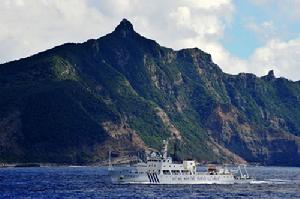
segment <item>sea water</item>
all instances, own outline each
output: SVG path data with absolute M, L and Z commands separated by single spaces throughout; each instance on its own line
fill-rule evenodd
M 107 169 L 99 167 L 42 167 L 40 168 L 0 168 L 0 198 L 182 198 L 266 198 L 270 199 L 279 198 L 300 198 L 300 168 L 286 167 L 248 167 L 248 171 L 250 175 L 256 178 L 256 184 L 213 185 L 112 185 L 107 180 Z

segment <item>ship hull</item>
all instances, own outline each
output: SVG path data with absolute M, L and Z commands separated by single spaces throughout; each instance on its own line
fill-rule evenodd
M 131 175 L 127 174 L 111 175 L 111 179 L 112 183 L 117 184 L 234 184 L 235 180 L 233 175 L 213 175 L 205 174 L 183 175 L 161 175 L 154 173 L 146 173 L 148 174 Z

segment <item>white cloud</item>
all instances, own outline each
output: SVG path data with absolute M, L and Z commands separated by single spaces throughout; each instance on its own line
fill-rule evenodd
M 260 24 L 248 24 L 248 28 L 253 30 L 263 35 L 263 39 L 270 40 L 265 45 L 255 51 L 249 59 L 243 60 L 231 54 L 222 46 L 220 41 L 224 36 L 224 31 L 234 16 L 235 8 L 231 0 L 163 0 L 113 0 L 63 0 L 2 0 L 0 4 L 0 63 L 27 56 L 66 42 L 82 42 L 91 38 L 98 38 L 113 30 L 122 18 L 127 18 L 133 23 L 136 30 L 144 36 L 157 40 L 160 44 L 177 49 L 189 47 L 198 47 L 206 52 L 211 53 L 214 61 L 221 66 L 224 71 L 229 73 L 254 72 L 259 75 L 264 74 L 272 66 L 276 73 L 294 79 L 300 78 L 300 73 L 295 72 L 299 61 L 299 38 L 285 42 L 274 38 L 274 25 L 272 21 L 267 21 Z M 272 0 L 264 0 L 265 4 Z M 262 32 L 263 28 L 268 30 Z
M 187 47 L 193 47 L 198 46 L 200 49 L 208 43 L 217 41 L 222 37 L 226 21 L 229 21 L 233 12 L 233 6 L 230 0 L 218 0 L 214 1 L 204 0 L 200 2 L 197 0 L 155 0 L 151 1 L 145 0 L 104 0 L 100 1 L 94 0 L 25 0 L 6 0 L 0 3 L 0 23 L 3 24 L 0 28 L 0 50 L 2 53 L 0 62 L 11 60 L 30 55 L 39 51 L 67 42 L 81 42 L 90 38 L 96 38 L 109 32 L 116 26 L 121 19 L 125 17 L 130 19 L 134 24 L 137 31 L 146 36 L 155 39 L 163 45 L 177 49 Z M 1 46 L 8 42 L 13 42 L 14 46 L 4 50 Z
M 204 9 L 219 9 L 224 6 L 231 6 L 231 0 L 217 0 L 213 1 L 209 0 L 200 0 L 202 1 L 196 0 L 183 0 L 183 3 L 191 6 L 192 7 Z
M 214 61 L 220 65 L 225 72 L 232 74 L 236 74 L 242 72 L 253 73 L 258 76 L 262 76 L 267 74 L 269 70 L 274 70 L 276 77 L 284 77 L 296 81 L 300 79 L 300 72 L 299 68 L 300 58 L 300 38 L 287 41 L 283 41 L 278 39 L 274 39 L 270 38 L 266 43 L 266 44 L 256 49 L 248 59 L 242 59 L 234 56 L 229 53 L 221 46 L 217 44 L 211 46 L 210 52 L 214 52 L 218 56 L 213 57 Z
M 32 54 L 66 42 L 81 42 L 85 40 L 89 37 L 95 37 L 110 30 L 105 26 L 106 20 L 95 8 L 87 5 L 85 1 L 79 0 L 66 0 L 62 1 L 58 0 L 25 0 L 6 0 L 0 2 L 0 50 L 1 54 L 0 58 L 0 62 L 3 62 L 31 55 Z
M 276 74 L 275 75 L 287 77 L 294 80 L 299 80 L 300 74 L 299 66 L 300 60 L 300 38 L 292 40 L 286 42 L 274 39 L 272 39 L 264 46 L 255 50 L 253 54 L 250 59 L 249 66 L 249 71 L 257 74 L 262 75 L 266 74 L 269 69 L 274 69 Z

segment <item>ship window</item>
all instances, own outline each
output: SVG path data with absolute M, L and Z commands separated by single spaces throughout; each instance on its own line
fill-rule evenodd
M 186 175 L 190 175 L 191 173 L 187 170 L 182 170 L 181 172 Z
M 166 175 L 170 175 L 170 171 L 168 170 L 163 170 L 163 174 Z
M 181 172 L 178 170 L 172 170 L 172 174 L 177 175 Z

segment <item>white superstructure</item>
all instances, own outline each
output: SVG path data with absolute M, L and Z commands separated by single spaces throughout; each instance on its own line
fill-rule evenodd
M 226 167 L 218 168 L 213 166 L 209 167 L 207 171 L 203 172 L 196 172 L 196 162 L 192 160 L 186 160 L 181 163 L 173 163 L 172 158 L 167 156 L 167 148 L 168 142 L 164 141 L 163 155 L 159 155 L 153 152 L 148 158 L 147 156 L 147 161 L 138 163 L 133 166 L 129 167 L 125 167 L 121 169 L 117 170 L 112 168 L 110 170 L 110 176 L 113 183 L 122 184 L 231 184 L 235 183 L 235 178 L 233 174 Z

